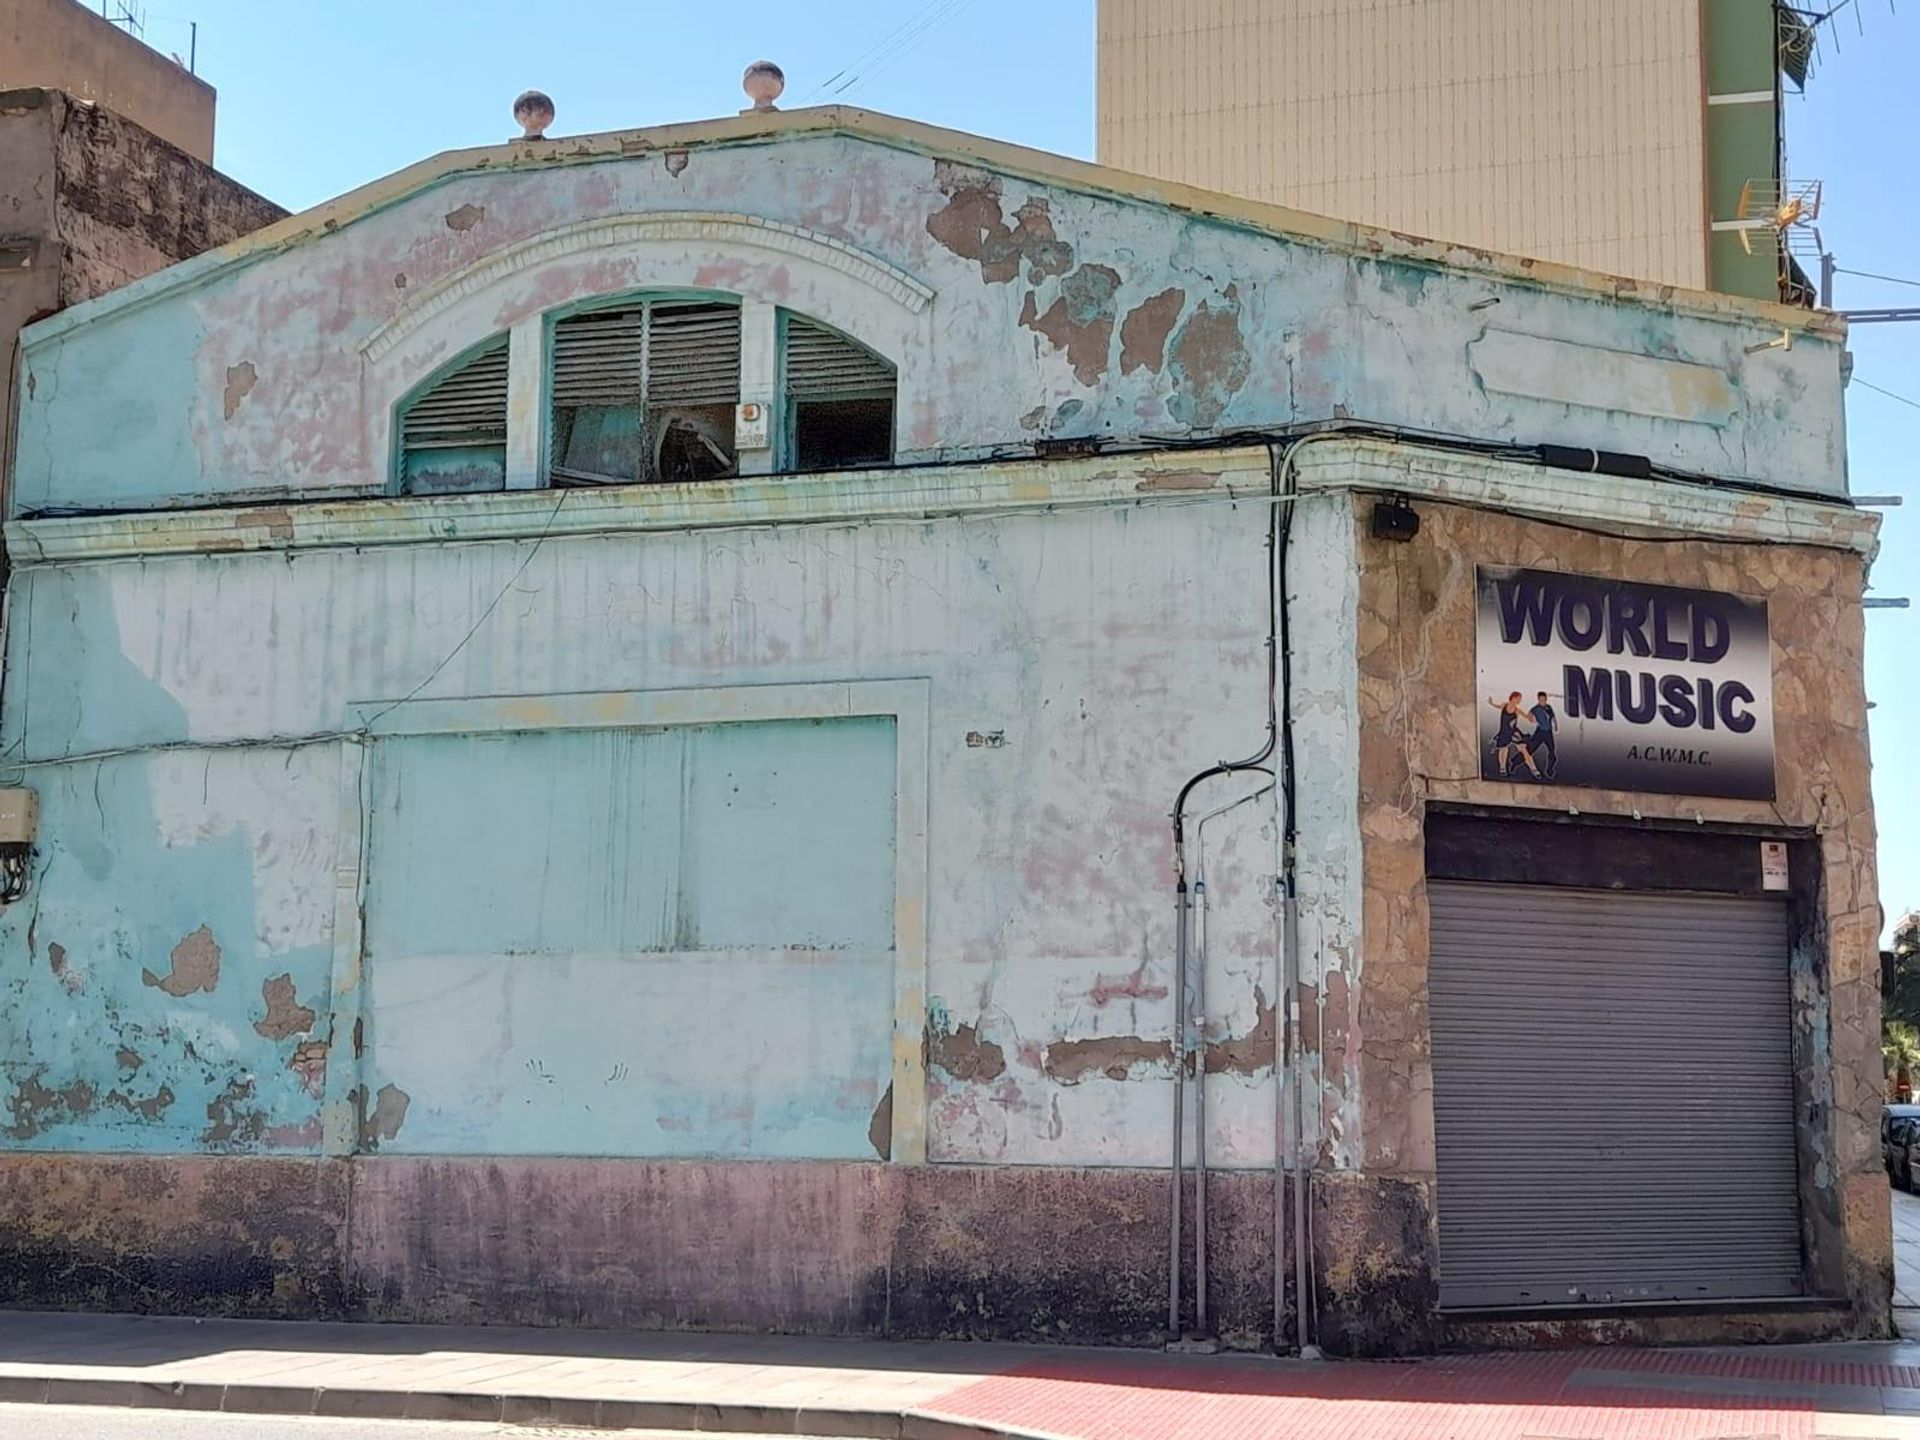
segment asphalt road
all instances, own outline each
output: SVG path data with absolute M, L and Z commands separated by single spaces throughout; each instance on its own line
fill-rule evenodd
M 578 1440 L 596 1433 L 572 1428 L 430 1423 L 382 1420 L 344 1420 L 258 1417 L 156 1410 L 30 1405 L 0 1405 L 0 1440 Z M 687 1432 L 622 1432 L 620 1440 L 687 1440 Z M 755 1440 L 750 1436 L 736 1436 L 733 1440 Z

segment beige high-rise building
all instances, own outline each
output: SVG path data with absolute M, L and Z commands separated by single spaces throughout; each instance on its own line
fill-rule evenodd
M 1780 266 L 1770 243 L 1741 244 L 1741 188 L 1779 183 L 1779 20 L 1773 0 L 1098 0 L 1098 152 L 1102 163 L 1333 216 L 1647 280 L 1766 297 L 1780 293 Z

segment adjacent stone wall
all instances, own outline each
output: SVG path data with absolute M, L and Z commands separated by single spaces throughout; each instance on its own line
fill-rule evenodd
M 34 90 L 0 90 L 0 269 L 0 407 L 0 483 L 12 453 L 11 437 L 15 421 L 13 394 L 16 337 L 24 326 L 58 308 L 58 252 L 52 238 L 55 230 L 55 202 L 52 183 L 52 98 L 46 91 Z
M 1325 997 L 1324 1072 L 1357 1083 L 1362 1177 L 1339 1177 L 1370 1192 L 1364 1204 L 1345 1197 L 1322 1218 L 1324 1323 L 1362 1349 L 1419 1349 L 1422 1323 L 1432 1324 L 1436 1254 L 1431 1201 L 1435 1164 L 1431 1066 L 1426 1005 L 1427 937 L 1423 813 L 1429 802 L 1446 801 L 1612 815 L 1811 829 L 1817 835 L 1826 910 L 1814 977 L 1822 992 L 1795 997 L 1802 1011 L 1826 1011 L 1826 1054 L 1815 1047 L 1802 1060 L 1802 1094 L 1832 1094 L 1829 1126 L 1805 1142 L 1825 1157 L 1823 1208 L 1837 1217 L 1845 1253 L 1821 1272 L 1843 1275 L 1843 1306 L 1819 1319 L 1755 1319 L 1756 1337 L 1784 1338 L 1812 1327 L 1859 1335 L 1885 1333 L 1891 1278 L 1890 1220 L 1876 1139 L 1882 1094 L 1878 1033 L 1877 908 L 1863 672 L 1863 559 L 1849 552 L 1800 546 L 1635 539 L 1452 506 L 1420 504 L 1421 533 L 1409 544 L 1371 538 L 1365 498 L 1357 504 L 1360 818 L 1364 850 L 1363 955 L 1355 983 Z M 1560 791 L 1478 779 L 1475 565 L 1533 567 L 1732 592 L 1769 601 L 1778 801 L 1763 803 L 1592 790 Z M 1415 1322 L 1397 1338 L 1382 1333 L 1377 1317 L 1403 1312 Z M 1694 1322 L 1693 1337 L 1730 1333 L 1724 1322 Z M 1597 1339 L 1623 1330 L 1616 1325 L 1581 1331 Z
M 281 207 L 212 169 L 207 163 L 107 108 L 77 103 L 69 97 L 52 92 L 58 240 L 62 251 L 59 303 L 62 307 L 86 300 L 270 224 L 288 213 Z

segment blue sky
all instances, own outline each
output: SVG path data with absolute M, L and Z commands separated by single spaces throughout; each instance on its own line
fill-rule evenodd
M 532 85 L 555 97 L 557 134 L 615 129 L 727 113 L 743 105 L 737 77 L 751 58 L 775 58 L 789 74 L 788 106 L 830 98 L 1082 157 L 1093 155 L 1093 0 L 814 0 L 810 3 L 547 0 L 536 6 L 499 0 L 308 0 L 167 0 L 149 10 L 147 38 L 159 49 L 187 53 L 187 17 L 199 20 L 198 71 L 220 90 L 217 161 L 224 170 L 283 204 L 299 210 L 440 150 L 508 138 L 512 97 Z M 1788 101 L 1789 175 L 1825 181 L 1824 239 L 1843 267 L 1920 281 L 1920 181 L 1912 138 L 1920 135 L 1920 3 L 1859 0 L 1830 26 L 1807 94 Z M 1920 595 L 1920 324 L 1857 326 L 1851 342 L 1857 378 L 1908 397 L 1910 406 L 1855 384 L 1848 394 L 1850 465 L 1855 493 L 1905 495 L 1909 508 L 1887 512 L 1875 593 Z M 1920 901 L 1920 610 L 1870 612 L 1868 671 L 1883 901 L 1890 919 Z M 1920 303 L 1920 289 L 1840 275 L 1837 301 L 1844 308 Z

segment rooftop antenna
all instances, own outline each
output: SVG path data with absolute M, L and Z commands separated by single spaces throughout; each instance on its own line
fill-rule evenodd
M 1794 84 L 1796 90 L 1803 91 L 1817 57 L 1822 27 L 1828 27 L 1833 36 L 1835 52 L 1839 50 L 1838 32 L 1829 24 L 1840 14 L 1851 9 L 1858 34 L 1865 36 L 1863 13 L 1852 0 L 1837 0 L 1823 8 L 1801 7 L 1779 0 L 1775 5 L 1776 40 L 1779 66 L 1782 74 Z M 1894 13 L 1893 0 L 1888 0 L 1889 13 Z
M 1752 177 L 1742 186 L 1737 207 L 1738 238 L 1745 254 L 1773 259 L 1783 298 L 1790 303 L 1812 304 L 1815 288 L 1808 276 L 1809 269 L 1824 268 L 1825 247 L 1815 223 L 1821 211 L 1823 185 L 1820 181 L 1792 182 L 1783 177 Z
M 1743 249 L 1750 254 L 1818 255 L 1823 250 L 1818 230 L 1813 226 L 1820 214 L 1823 186 L 1821 181 L 1796 182 L 1765 177 L 1746 180 L 1740 193 L 1737 216 L 1744 223 L 1738 232 Z
M 152 45 L 146 34 L 150 15 L 146 7 L 131 0 L 100 0 L 99 13 L 107 22 Z M 183 59 L 177 52 L 170 52 L 170 59 L 193 74 L 197 74 L 198 21 L 163 15 L 158 18 L 175 23 L 185 23 L 189 28 L 189 44 L 187 57 Z
M 132 36 L 143 37 L 146 27 L 145 9 L 137 7 L 129 0 L 112 0 L 111 7 L 108 0 L 101 0 L 100 13 L 109 23 L 125 30 Z

